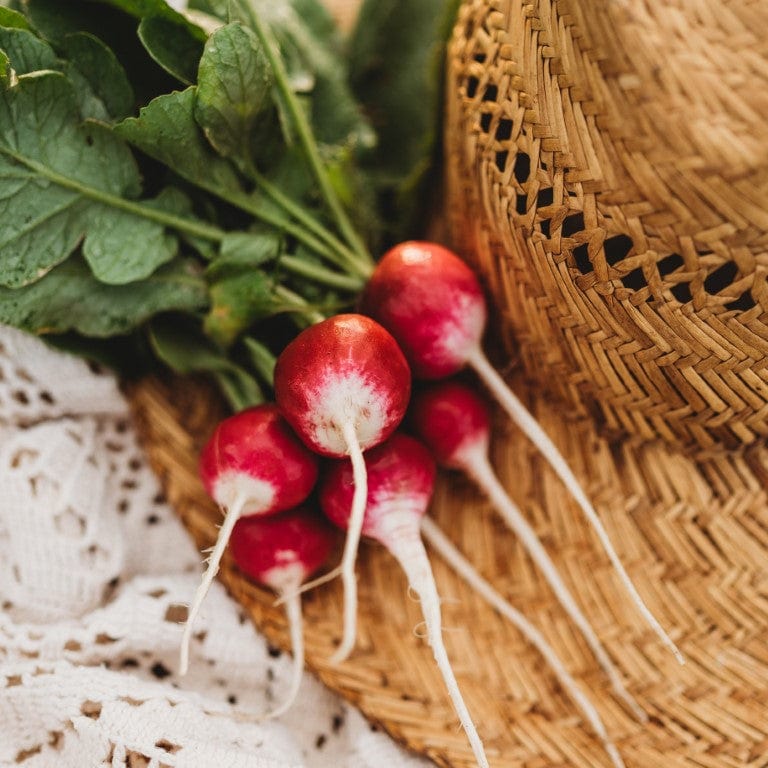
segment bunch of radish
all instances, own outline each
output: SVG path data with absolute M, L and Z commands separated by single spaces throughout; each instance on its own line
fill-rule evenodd
M 227 514 L 190 612 L 182 643 L 181 668 L 186 669 L 191 628 L 231 535 L 235 561 L 243 572 L 274 589 L 286 604 L 291 620 L 295 670 L 302 665 L 299 592 L 341 574 L 344 590 L 343 634 L 332 661 L 341 662 L 354 649 L 357 606 L 355 559 L 362 534 L 385 545 L 404 569 L 411 589 L 418 595 L 426 623 L 427 639 L 479 766 L 488 765 L 481 741 L 460 692 L 442 640 L 440 601 L 422 539 L 422 534 L 469 585 L 524 633 L 545 658 L 605 745 L 615 765 L 623 764 L 597 713 L 539 633 L 474 570 L 435 523 L 425 518 L 434 482 L 435 464 L 464 471 L 474 480 L 521 541 L 594 652 L 618 695 L 641 720 L 647 716 L 625 689 L 612 662 L 534 532 L 501 485 L 488 460 L 490 433 L 488 411 L 481 398 L 468 386 L 449 377 L 470 366 L 553 467 L 586 514 L 639 611 L 679 659 L 679 652 L 640 598 L 620 562 L 597 515 L 558 450 L 489 363 L 480 346 L 487 315 L 483 294 L 475 275 L 457 255 L 434 243 L 407 242 L 393 248 L 379 262 L 361 298 L 362 314 L 338 315 L 308 327 L 287 345 L 277 360 L 274 375 L 275 404 L 247 410 L 222 422 L 203 451 L 200 467 L 207 490 Z M 332 459 L 319 480 L 319 505 L 328 518 L 347 532 L 340 566 L 316 581 L 304 582 L 328 557 L 333 539 L 307 510 L 286 512 L 307 501 L 318 477 L 318 456 Z M 411 402 L 411 374 L 420 379 L 446 379 L 419 391 Z M 410 405 L 410 421 L 421 441 L 397 431 Z M 297 691 L 299 677 L 296 671 L 287 700 L 276 713 L 284 712 Z

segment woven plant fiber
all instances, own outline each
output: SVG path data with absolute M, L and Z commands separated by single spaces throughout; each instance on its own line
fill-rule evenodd
M 768 761 L 768 504 L 766 274 L 768 267 L 768 5 L 761 2 L 594 0 L 517 2 L 465 0 L 449 48 L 446 94 L 447 215 L 456 247 L 477 267 L 494 303 L 488 337 L 511 385 L 549 433 L 591 498 L 639 592 L 687 658 L 682 668 L 638 615 L 574 501 L 530 443 L 497 411 L 492 459 L 507 490 L 531 523 L 650 721 L 640 724 L 613 693 L 601 668 L 522 547 L 468 482 L 455 475 L 440 476 L 432 516 L 488 580 L 539 628 L 594 704 L 628 768 L 766 768 Z M 424 638 L 419 636 L 420 612 L 392 558 L 377 545 L 363 544 L 359 560 L 359 641 L 350 660 L 335 668 L 328 661 L 341 634 L 342 587 L 335 581 L 305 595 L 307 665 L 323 682 L 359 706 L 374 724 L 441 766 L 475 766 Z M 434 556 L 433 565 L 443 603 L 446 648 L 493 768 L 595 768 L 612 765 L 602 745 L 536 650 Z M 176 509 L 201 548 L 212 545 L 221 515 L 204 494 L 197 475 L 197 454 L 222 413 L 212 392 L 195 381 L 149 379 L 131 390 L 133 409 L 150 457 Z M 288 647 L 285 619 L 270 593 L 249 583 L 226 556 L 220 577 L 273 644 Z
M 519 352 L 525 371 L 561 399 L 600 420 L 606 432 L 663 438 L 694 451 L 741 447 L 768 437 L 768 3 L 749 0 L 676 0 L 654 3 L 643 0 L 467 0 L 461 7 L 449 53 L 447 142 L 449 166 L 449 204 L 455 241 L 484 274 L 502 317 L 499 328 Z
M 522 435 L 498 416 L 493 459 L 509 492 L 531 522 L 620 671 L 629 690 L 651 717 L 648 724 L 638 723 L 615 696 L 585 642 L 519 544 L 469 484 L 454 475 L 441 477 L 431 514 L 487 579 L 540 629 L 597 708 L 629 768 L 761 768 L 768 764 L 768 579 L 766 575 L 768 450 L 760 445 L 747 454 L 720 454 L 698 463 L 661 441 L 645 442 L 635 438 L 614 446 L 599 435 L 590 419 L 572 418 L 516 375 L 511 382 L 560 447 L 595 504 L 639 592 L 687 657 L 681 668 L 633 609 L 599 544 L 560 482 Z M 342 590 L 338 580 L 305 595 L 307 665 L 324 683 L 358 705 L 371 722 L 443 767 L 468 768 L 475 764 L 424 639 L 418 636 L 420 614 L 393 559 L 377 545 L 363 544 L 358 565 L 360 594 L 359 641 L 351 659 L 335 668 L 328 661 L 341 633 Z M 540 656 L 521 635 L 459 581 L 437 557 L 431 557 L 443 605 L 446 647 L 493 768 L 598 768 L 612 765 L 599 742 Z M 197 476 L 197 453 L 221 414 L 211 391 L 192 382 L 151 379 L 131 391 L 131 402 L 150 457 L 171 501 L 201 549 L 212 545 L 222 516 L 205 495 Z M 269 592 L 248 582 L 226 556 L 220 578 L 274 645 L 289 647 L 285 619 Z

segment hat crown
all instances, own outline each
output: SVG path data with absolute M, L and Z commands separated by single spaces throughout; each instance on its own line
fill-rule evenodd
M 449 211 L 456 244 L 479 265 L 529 373 L 567 399 L 599 415 L 607 429 L 663 438 L 691 447 L 737 447 L 768 437 L 768 35 L 768 4 L 748 0 L 652 3 L 635 0 L 540 0 L 532 3 L 465 0 L 460 10 L 448 54 L 447 135 Z

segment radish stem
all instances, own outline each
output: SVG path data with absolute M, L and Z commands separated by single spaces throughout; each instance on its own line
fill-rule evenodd
M 489 766 L 482 743 L 460 691 L 443 642 L 440 600 L 429 561 L 416 527 L 409 535 L 408 529 L 402 529 L 398 536 L 387 537 L 387 547 L 399 562 L 405 573 L 410 587 L 419 597 L 426 627 L 428 642 L 432 649 L 433 655 L 461 724 L 467 736 L 478 765 L 484 768 Z
M 226 512 L 214 547 L 208 560 L 208 564 L 201 583 L 198 587 L 189 611 L 181 641 L 179 674 L 183 676 L 187 673 L 189 664 L 189 649 L 194 622 L 213 581 L 219 569 L 220 563 L 235 525 L 242 513 L 248 499 L 247 495 L 243 494 L 238 496 Z
M 596 708 L 579 687 L 560 659 L 541 633 L 517 610 L 497 592 L 492 587 L 471 565 L 448 539 L 436 523 L 428 517 L 423 517 L 421 524 L 421 531 L 424 538 L 469 586 L 505 618 L 509 620 L 538 651 L 546 661 L 564 689 L 579 708 L 604 746 L 616 768 L 626 768 L 624 763 L 614 743 L 610 740 L 603 722 Z
M 358 269 L 362 275 L 368 276 L 372 270 L 372 260 L 365 246 L 352 225 L 334 189 L 322 160 L 308 120 L 290 86 L 283 62 L 279 54 L 278 46 L 267 24 L 262 21 L 252 0 L 239 3 L 248 16 L 253 30 L 259 39 L 274 74 L 275 86 L 280 93 L 308 162 L 324 198 L 340 230 L 356 255 L 354 261 L 348 259 L 350 267 Z
M 622 583 L 639 611 L 657 635 L 670 650 L 681 665 L 685 663 L 683 655 L 643 601 L 620 560 L 600 519 L 564 458 L 547 434 L 510 389 L 479 347 L 475 347 L 469 354 L 467 361 L 513 420 L 535 445 L 550 464 L 578 504 L 596 533 Z
M 588 621 L 560 576 L 554 564 L 531 526 L 500 484 L 483 451 L 478 449 L 466 455 L 467 472 L 488 497 L 495 508 L 520 539 L 526 550 L 540 569 L 562 605 L 579 629 L 608 677 L 615 692 L 625 702 L 640 721 L 647 721 L 647 715 L 628 692 L 624 686 L 616 668 Z
M 355 563 L 364 520 L 368 491 L 366 465 L 354 425 L 350 420 L 341 425 L 348 452 L 352 464 L 355 489 L 341 564 L 341 574 L 344 590 L 343 630 L 342 641 L 331 658 L 331 663 L 340 663 L 348 657 L 354 645 L 356 633 L 357 591 Z

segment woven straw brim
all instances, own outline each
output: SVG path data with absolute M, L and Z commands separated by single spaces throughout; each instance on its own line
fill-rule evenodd
M 468 483 L 455 475 L 440 479 L 432 515 L 487 579 L 541 630 L 596 705 L 629 768 L 766 766 L 768 751 L 768 577 L 765 568 L 768 539 L 765 482 L 768 477 L 768 450 L 761 446 L 744 455 L 722 455 L 700 464 L 659 442 L 608 444 L 587 419 L 574 420 L 517 379 L 511 381 L 558 445 L 593 500 L 639 592 L 685 653 L 687 664 L 681 668 L 637 615 L 574 502 L 522 435 L 497 414 L 493 458 L 510 493 L 532 523 L 635 696 L 652 719 L 642 726 L 621 706 L 583 640 L 517 542 Z M 359 558 L 360 611 L 359 640 L 351 659 L 335 668 L 328 660 L 340 635 L 342 594 L 340 583 L 326 585 L 305 596 L 307 667 L 402 743 L 442 765 L 460 768 L 475 765 L 425 641 L 417 635 L 421 616 L 393 559 L 378 546 L 365 544 Z M 432 562 L 444 605 L 445 641 L 462 689 L 494 768 L 592 768 L 611 765 L 601 745 L 541 658 L 513 628 L 465 587 L 436 557 Z M 200 548 L 211 546 L 221 514 L 206 497 L 197 476 L 197 452 L 222 412 L 210 390 L 194 382 L 149 379 L 129 392 L 145 447 L 171 501 Z M 273 594 L 246 581 L 226 557 L 220 578 L 272 643 L 286 649 L 288 641 L 283 610 L 272 607 Z

